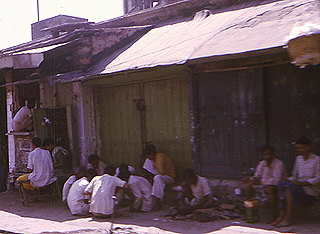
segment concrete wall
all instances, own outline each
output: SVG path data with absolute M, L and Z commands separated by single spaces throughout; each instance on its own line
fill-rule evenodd
M 51 87 L 48 83 L 45 82 L 40 84 L 40 106 L 43 108 L 56 108 L 69 106 L 73 104 L 74 95 L 72 90 L 73 88 L 71 83 L 65 84 L 56 83 L 55 85 Z
M 97 153 L 98 148 L 97 146 L 96 127 L 94 115 L 95 116 L 92 87 L 82 87 L 80 83 L 73 83 L 73 91 L 76 96 L 73 100 L 72 111 L 73 139 L 74 145 L 74 155 L 79 159 L 79 163 L 86 164 L 88 155 L 93 153 Z
M 82 18 L 69 16 L 63 15 L 60 15 L 34 23 L 31 25 L 32 33 L 32 40 L 45 37 L 51 37 L 51 31 L 41 31 L 42 29 L 56 26 L 61 25 L 67 23 L 83 22 L 87 22 L 89 20 Z

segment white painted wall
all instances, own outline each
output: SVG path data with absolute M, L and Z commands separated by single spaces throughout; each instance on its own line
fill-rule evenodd
M 75 152 L 75 156 L 79 156 L 79 162 L 83 165 L 87 164 L 87 158 L 90 154 L 94 153 L 98 153 L 97 144 L 96 130 L 95 117 L 94 119 L 95 113 L 93 99 L 93 92 L 91 87 L 84 87 L 79 83 L 73 83 L 73 91 L 76 96 L 74 99 L 73 108 L 73 133 L 75 145 L 74 146 Z

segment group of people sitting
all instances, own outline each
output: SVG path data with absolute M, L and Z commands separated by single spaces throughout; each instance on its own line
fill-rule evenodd
M 298 155 L 296 158 L 291 177 L 287 177 L 286 167 L 283 162 L 276 158 L 274 148 L 268 145 L 261 147 L 260 151 L 262 155 L 263 159 L 257 166 L 254 174 L 251 178 L 243 178 L 246 200 L 251 200 L 254 196 L 254 187 L 262 186 L 263 190 L 262 190 L 267 196 L 270 205 L 271 213 L 271 218 L 269 221 L 273 225 L 279 227 L 284 227 L 290 225 L 292 220 L 293 205 L 298 204 L 305 205 L 314 203 L 319 198 L 320 192 L 320 157 L 311 152 L 311 140 L 305 136 L 292 143 L 296 148 Z
M 32 150 L 29 154 L 28 158 L 27 169 L 29 173 L 21 176 L 17 178 L 17 181 L 29 181 L 22 184 L 32 196 L 32 191 L 36 191 L 38 187 L 39 188 L 45 187 L 53 184 L 53 182 L 57 181 L 58 177 L 62 175 L 69 174 L 71 169 L 71 161 L 70 156 L 67 150 L 61 146 L 62 141 L 63 140 L 59 139 L 55 142 L 52 138 L 47 138 L 43 141 L 38 137 L 34 137 L 31 141 L 31 146 Z
M 63 189 L 63 201 L 67 202 L 68 207 L 73 215 L 84 215 L 90 213 L 95 216 L 100 217 L 106 217 L 111 216 L 114 212 L 116 203 L 121 205 L 126 197 L 132 201 L 131 211 L 137 211 L 146 212 L 161 209 L 161 202 L 164 196 L 164 191 L 166 186 L 174 183 L 175 176 L 175 172 L 170 158 L 164 154 L 157 152 L 155 146 L 150 144 L 143 149 L 143 153 L 146 158 L 143 167 L 146 173 L 144 176 L 138 175 L 133 167 L 123 164 L 115 169 L 111 166 L 106 166 L 95 153 L 88 157 L 88 163 L 87 167 L 81 166 L 75 170 L 75 175 L 72 175 L 65 183 Z M 208 198 L 211 193 L 208 183 L 206 179 L 195 174 L 192 169 L 187 169 L 184 174 L 184 182 L 182 187 L 186 190 L 185 196 L 181 197 L 181 204 L 184 210 L 189 205 L 197 207 Z M 189 202 L 185 203 L 188 198 Z M 195 194 L 194 198 L 191 194 Z M 151 180 L 146 179 L 151 177 Z
M 87 165 L 76 168 L 73 175 L 64 183 L 62 198 L 67 204 L 73 215 L 80 215 L 91 214 L 98 217 L 107 217 L 113 214 L 117 203 L 121 205 L 127 196 L 132 202 L 131 210 L 144 212 L 161 209 L 161 204 L 166 186 L 174 183 L 176 175 L 171 159 L 164 154 L 157 152 L 155 145 L 149 144 L 143 150 L 145 160 L 142 167 L 146 173 L 138 175 L 132 166 L 122 164 L 115 168 L 102 162 L 97 154 L 89 155 Z M 320 157 L 311 152 L 311 142 L 309 138 L 301 137 L 294 144 L 299 154 L 296 159 L 291 178 L 287 176 L 285 166 L 279 159 L 275 158 L 275 149 L 267 144 L 260 149 L 263 159 L 257 166 L 253 177 L 243 178 L 246 201 L 254 198 L 254 189 L 256 185 L 262 186 L 268 198 L 274 219 L 272 224 L 279 227 L 288 226 L 291 221 L 293 203 L 308 204 L 317 201 L 320 194 Z M 55 170 L 57 175 L 66 172 L 65 160 L 66 154 L 62 147 L 54 148 L 52 140 L 44 140 L 44 148 L 41 148 L 41 139 L 35 136 L 32 140 L 33 151 L 29 153 L 28 164 L 29 174 L 21 176 L 16 180 L 27 180 L 31 183 L 23 183 L 26 189 L 30 190 L 49 185 L 56 181 Z M 196 209 L 212 207 L 213 203 L 213 196 L 207 179 L 196 174 L 193 169 L 187 169 L 182 173 L 180 192 L 177 201 L 177 209 L 179 214 L 184 215 L 191 213 Z M 52 157 L 49 150 L 54 153 Z

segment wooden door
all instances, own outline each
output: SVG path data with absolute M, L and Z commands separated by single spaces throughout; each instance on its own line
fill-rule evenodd
M 176 79 L 172 79 L 150 82 L 144 84 L 144 96 L 146 107 L 146 140 L 153 143 L 159 151 L 164 153 L 171 158 L 176 169 L 178 176 L 185 168 L 192 167 L 190 135 L 190 122 L 188 92 L 188 80 L 183 78 Z
M 100 119 L 101 152 L 101 158 L 107 163 L 116 166 L 122 163 L 138 167 L 140 163 L 140 156 L 142 151 L 141 112 L 137 106 L 141 97 L 141 84 L 134 84 L 132 85 L 126 85 L 114 87 L 109 87 L 101 89 L 99 93 Z
M 103 160 L 115 166 L 124 163 L 140 168 L 143 160 L 142 155 L 142 149 L 147 143 L 152 143 L 156 146 L 158 150 L 168 155 L 179 169 L 178 171 L 191 166 L 190 135 L 188 100 L 188 83 L 186 79 L 173 79 L 159 80 L 134 84 L 103 88 L 99 92 L 100 120 L 100 129 L 102 153 Z

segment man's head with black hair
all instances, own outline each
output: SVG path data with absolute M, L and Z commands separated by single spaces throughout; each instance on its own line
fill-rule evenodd
M 115 172 L 115 168 L 113 166 L 109 165 L 107 165 L 104 170 L 104 174 L 108 174 L 109 175 L 114 176 Z
M 151 144 L 148 144 L 148 146 L 147 144 L 143 150 L 143 155 L 144 155 L 151 160 L 154 160 L 155 158 L 156 153 L 157 155 L 157 151 L 155 146 Z
M 43 144 L 42 144 L 44 148 L 48 150 L 52 150 L 54 147 L 54 140 L 51 138 L 46 138 L 45 140 L 44 138 Z
M 269 165 L 271 164 L 274 158 L 274 155 L 275 151 L 274 147 L 273 147 L 269 145 L 265 145 L 261 147 L 260 146 L 260 151 L 264 161 Z
M 41 139 L 38 137 L 34 137 L 31 141 L 34 147 L 34 148 L 42 146 L 41 145 Z
M 30 109 L 35 107 L 35 99 L 32 98 L 28 98 L 26 99 L 28 108 Z
M 198 178 L 195 171 L 193 169 L 189 168 L 185 170 L 182 175 L 182 179 L 183 181 L 188 183 L 190 185 L 195 185 L 197 183 L 198 179 Z
M 122 163 L 119 167 L 119 172 L 118 177 L 123 180 L 128 181 L 129 177 L 130 177 L 131 173 L 129 170 L 129 168 L 127 164 Z
M 96 154 L 92 154 L 88 156 L 88 161 L 93 167 L 94 168 L 96 169 L 98 167 L 100 159 L 98 155 Z
M 297 152 L 301 155 L 305 156 L 306 158 L 309 157 L 309 156 L 311 152 L 311 141 L 308 137 L 302 136 L 304 137 L 301 137 L 291 144 L 295 145 Z

